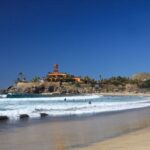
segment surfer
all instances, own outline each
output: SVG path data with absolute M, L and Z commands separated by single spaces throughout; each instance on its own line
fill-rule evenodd
M 66 101 L 66 98 L 63 100 Z

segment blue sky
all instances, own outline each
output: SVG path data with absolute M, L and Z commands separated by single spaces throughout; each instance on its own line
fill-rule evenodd
M 29 80 L 36 75 L 41 76 L 45 76 L 47 72 L 52 71 L 54 63 L 58 63 L 60 71 L 78 75 L 88 75 L 97 79 L 100 73 L 104 77 L 108 77 L 117 75 L 128 76 L 138 72 L 150 72 L 150 40 L 150 1 L 146 0 L 64 0 L 1 0 L 0 3 L 0 67 L 1 70 L 0 75 L 0 87 L 6 87 L 11 84 L 12 84 L 19 72 L 23 72 Z

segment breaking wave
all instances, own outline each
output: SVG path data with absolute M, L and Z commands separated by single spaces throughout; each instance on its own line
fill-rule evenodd
M 85 95 L 83 96 L 73 96 L 53 97 L 23 98 L 5 98 L 7 97 L 0 98 L 0 116 L 4 116 L 5 115 L 9 117 L 10 119 L 17 120 L 21 114 L 28 114 L 31 118 L 35 118 L 40 117 L 40 113 L 45 113 L 49 115 L 54 117 L 57 116 L 78 115 L 82 115 L 95 114 L 103 112 L 117 111 L 124 110 L 139 108 L 146 107 L 150 106 L 150 98 L 148 97 L 127 96 L 110 96 L 90 95 Z

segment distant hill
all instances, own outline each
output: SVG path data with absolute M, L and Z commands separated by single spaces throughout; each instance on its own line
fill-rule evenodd
M 138 80 L 142 81 L 149 80 L 150 78 L 150 73 L 136 73 L 138 74 L 134 74 L 132 77 L 133 80 Z

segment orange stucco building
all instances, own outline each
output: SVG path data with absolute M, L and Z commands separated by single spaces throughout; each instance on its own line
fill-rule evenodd
M 67 76 L 67 74 L 59 72 L 58 68 L 58 64 L 54 64 L 54 68 L 53 72 L 49 72 L 48 75 L 48 77 L 50 81 L 55 80 L 56 81 L 65 79 Z M 82 80 L 78 77 L 74 77 L 71 79 L 77 82 L 80 82 Z

